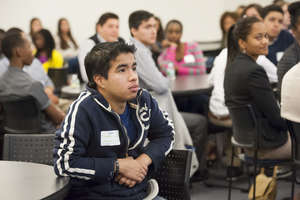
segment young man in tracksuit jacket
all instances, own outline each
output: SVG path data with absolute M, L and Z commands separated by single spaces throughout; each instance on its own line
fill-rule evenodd
M 65 119 L 60 128 L 56 133 L 56 142 L 54 152 L 54 169 L 58 176 L 71 176 L 71 188 L 67 199 L 83 199 L 128 200 L 143 199 L 147 194 L 147 182 L 151 177 L 151 175 L 171 149 L 174 142 L 174 132 L 173 123 L 168 118 L 167 114 L 160 110 L 157 103 L 147 91 L 139 89 L 136 62 L 134 57 L 135 47 L 124 43 L 114 42 L 97 44 L 85 58 L 85 65 L 89 81 L 87 88 L 72 104 Z M 149 143 L 144 143 L 147 137 Z

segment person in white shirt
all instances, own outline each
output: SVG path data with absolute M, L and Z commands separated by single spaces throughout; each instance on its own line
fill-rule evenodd
M 96 33 L 92 36 L 79 47 L 78 60 L 79 58 L 80 73 L 83 81 L 87 83 L 88 82 L 88 78 L 85 69 L 84 61 L 85 57 L 90 50 L 97 44 L 101 42 L 113 42 L 117 41 L 124 42 L 124 40 L 123 39 L 119 37 L 119 18 L 116 14 L 108 12 L 109 13 L 104 13 L 99 19 L 96 25 Z

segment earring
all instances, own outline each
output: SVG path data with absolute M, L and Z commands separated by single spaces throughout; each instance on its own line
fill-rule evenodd
M 242 53 L 246 54 L 246 49 L 242 49 Z

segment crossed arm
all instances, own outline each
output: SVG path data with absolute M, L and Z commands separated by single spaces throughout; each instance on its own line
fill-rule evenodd
M 132 158 L 134 157 L 129 157 L 122 159 L 118 159 L 119 165 L 119 173 L 117 177 L 115 179 L 118 183 L 122 185 L 123 184 L 129 187 L 133 187 L 137 183 L 139 183 L 143 181 L 146 176 L 148 171 L 148 166 L 152 163 L 152 159 L 146 154 L 144 153 L 135 159 Z

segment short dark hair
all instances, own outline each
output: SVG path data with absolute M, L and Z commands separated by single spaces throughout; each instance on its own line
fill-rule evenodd
M 131 31 L 131 28 L 138 29 L 140 25 L 141 25 L 143 21 L 147 21 L 148 20 L 152 17 L 153 17 L 155 16 L 151 13 L 147 11 L 143 10 L 139 10 L 137 11 L 136 11 L 130 14 L 129 19 L 129 28 Z
M 23 31 L 19 28 L 15 27 L 11 27 L 11 28 L 7 30 L 6 34 L 12 34 L 16 33 L 17 34 L 21 34 Z
M 2 29 L 0 29 L 0 57 L 2 55 L 2 51 L 1 47 L 2 45 L 1 46 L 2 42 L 2 41 L 5 35 L 5 31 Z
M 289 5 L 288 10 L 290 14 L 291 22 L 291 27 L 295 29 L 298 28 L 296 27 L 299 22 L 300 18 L 299 19 L 300 15 L 300 2 L 298 1 L 296 2 L 295 2 Z
M 115 14 L 110 12 L 107 12 L 103 14 L 103 16 L 102 14 L 98 20 L 97 25 L 101 25 L 102 26 L 106 23 L 108 19 L 117 19 L 117 20 L 119 19 L 118 15 Z
M 89 82 L 89 86 L 96 89 L 96 85 L 93 79 L 94 75 L 100 75 L 104 77 L 106 80 L 108 77 L 108 72 L 111 66 L 111 61 L 115 60 L 121 53 L 130 53 L 134 54 L 136 50 L 135 46 L 134 45 L 130 45 L 122 42 L 107 42 L 103 43 L 100 43 L 93 47 L 92 49 L 87 55 L 84 62 L 86 71 L 88 78 Z
M 248 4 L 250 5 L 246 6 L 241 15 L 241 17 L 245 17 L 243 16 L 246 15 L 247 10 L 251 9 L 249 8 L 254 8 L 259 14 L 262 18 L 263 11 L 263 7 L 261 5 L 254 3 L 252 4 Z
M 13 53 L 12 52 L 14 48 L 23 46 L 25 42 L 24 38 L 23 38 L 21 33 L 12 33 L 8 34 L 6 33 L 2 41 L 1 48 L 3 52 L 3 53 L 9 60 L 13 55 Z
M 263 20 L 270 12 L 278 12 L 282 14 L 283 15 L 284 13 L 281 7 L 277 5 L 272 4 L 272 5 L 267 6 L 263 8 L 262 12 L 262 16 Z
M 183 25 L 182 24 L 179 20 L 173 19 L 171 20 L 167 23 L 167 24 L 165 28 L 165 32 L 167 30 L 170 24 L 174 23 L 179 25 L 180 27 L 181 33 L 183 30 Z

